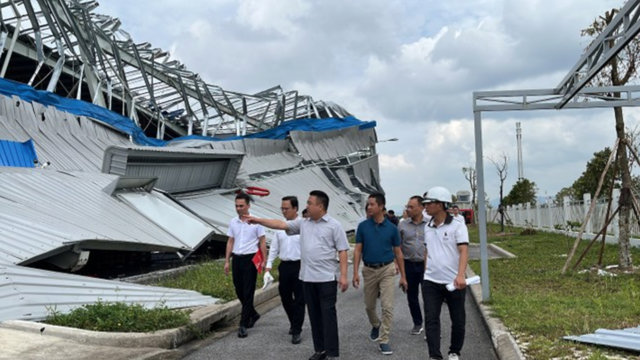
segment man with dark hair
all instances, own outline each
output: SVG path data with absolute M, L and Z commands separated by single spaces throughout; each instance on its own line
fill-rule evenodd
M 440 315 L 443 302 L 447 303 L 451 320 L 451 343 L 448 353 L 448 360 L 458 360 L 464 342 L 466 317 L 465 310 L 466 283 L 465 274 L 468 258 L 468 233 L 466 225 L 457 221 L 446 211 L 452 200 L 450 191 L 443 187 L 433 187 L 425 194 L 423 203 L 428 214 L 432 217 L 425 228 L 425 235 L 426 255 L 424 281 L 422 289 L 425 308 L 425 326 L 429 355 L 430 359 L 443 359 L 440 349 Z M 455 289 L 451 292 L 446 288 L 449 283 L 453 283 Z
M 359 288 L 359 264 L 362 256 L 364 266 L 362 273 L 364 280 L 364 299 L 367 316 L 372 327 L 370 334 L 371 341 L 379 341 L 379 349 L 383 355 L 389 355 L 393 353 L 389 344 L 389 336 L 393 317 L 394 295 L 395 288 L 394 279 L 397 267 L 400 273 L 400 286 L 404 291 L 407 286 L 403 257 L 400 247 L 400 239 L 397 227 L 384 217 L 383 211 L 386 201 L 383 194 L 376 193 L 369 196 L 367 211 L 368 219 L 359 224 L 356 233 L 356 243 L 354 251 L 353 270 L 353 284 L 354 288 Z M 376 306 L 378 294 L 381 300 L 382 314 L 382 321 L 378 316 Z
M 267 271 L 271 270 L 273 262 L 277 256 L 280 258 L 281 262 L 278 268 L 279 276 L 279 284 L 278 288 L 282 303 L 290 323 L 289 333 L 292 337 L 291 342 L 298 345 L 301 341 L 302 325 L 304 321 L 304 301 L 302 283 L 299 279 L 300 263 L 300 235 L 294 235 L 288 236 L 284 231 L 280 230 L 276 232 L 276 237 L 271 243 L 266 269 Z M 287 196 L 282 198 L 281 207 L 281 211 L 286 220 L 295 220 L 298 216 L 298 199 L 294 196 Z
M 337 296 L 336 285 L 343 292 L 348 289 L 347 270 L 347 251 L 349 247 L 345 232 L 340 223 L 327 214 L 329 199 L 326 193 L 318 190 L 310 192 L 307 204 L 309 218 L 305 219 L 298 218 L 286 222 L 276 219 L 265 219 L 246 216 L 247 222 L 260 224 L 269 228 L 285 230 L 289 235 L 300 234 L 301 252 L 301 266 L 299 278 L 303 281 L 304 296 L 310 321 L 315 352 L 309 360 L 320 360 L 339 357 L 339 340 L 336 309 L 335 305 Z M 335 260 L 337 251 L 339 260 Z
M 240 192 L 235 199 L 235 208 L 238 216 L 231 219 L 227 234 L 228 239 L 226 248 L 224 270 L 226 275 L 229 275 L 230 260 L 233 256 L 232 269 L 232 276 L 236 294 L 242 305 L 241 318 L 237 335 L 241 338 L 247 337 L 247 328 L 251 328 L 260 317 L 253 305 L 257 276 L 257 269 L 252 260 L 257 251 L 261 251 L 263 255 L 266 254 L 266 240 L 264 230 L 260 225 L 252 224 L 243 221 L 241 217 L 249 215 L 251 198 L 248 194 Z M 264 268 L 266 261 L 265 256 L 259 266 Z
M 392 223 L 397 226 L 399 221 L 399 220 L 395 214 L 394 210 L 391 210 L 391 209 L 387 211 L 387 217 L 391 223 Z
M 419 299 L 420 286 L 423 280 L 424 272 L 424 259 L 425 255 L 424 234 L 425 226 L 428 220 L 423 214 L 422 196 L 415 195 L 410 198 L 406 206 L 406 210 L 408 217 L 406 220 L 400 222 L 398 226 L 401 242 L 401 247 L 403 255 L 408 286 L 407 291 L 407 299 L 410 312 L 413 322 L 413 327 L 410 333 L 413 335 L 419 335 L 423 330 L 423 318 L 420 306 Z
M 458 205 L 454 204 L 451 207 L 451 214 L 454 220 L 458 221 L 464 224 L 466 224 L 465 218 L 460 214 L 460 211 Z

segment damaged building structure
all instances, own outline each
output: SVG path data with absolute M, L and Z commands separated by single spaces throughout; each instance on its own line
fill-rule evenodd
M 208 83 L 164 51 L 145 42 L 136 42 L 121 28 L 119 19 L 96 13 L 97 2 L 73 0 L 1 0 L 0 7 L 0 223 L 0 321 L 10 319 L 43 320 L 50 308 L 63 312 L 98 300 L 137 303 L 150 307 L 160 304 L 176 308 L 214 303 L 218 300 L 192 291 L 154 287 L 95 277 L 91 269 L 114 267 L 122 258 L 151 259 L 150 254 L 175 254 L 184 261 L 211 243 L 224 243 L 229 220 L 234 216 L 234 196 L 240 190 L 255 194 L 252 214 L 280 218 L 280 198 L 293 194 L 305 199 L 310 190 L 321 189 L 331 197 L 329 213 L 351 232 L 362 217 L 367 193 L 381 191 L 376 146 L 375 122 L 358 120 L 341 106 L 277 87 L 253 94 L 233 92 Z

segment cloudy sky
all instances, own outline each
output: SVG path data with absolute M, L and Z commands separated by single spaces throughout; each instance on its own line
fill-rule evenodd
M 340 104 L 362 120 L 376 120 L 379 139 L 399 138 L 396 142 L 379 143 L 382 184 L 393 208 L 399 209 L 410 195 L 422 193 L 432 186 L 443 185 L 453 192 L 469 188 L 461 169 L 475 164 L 472 103 L 472 91 L 554 88 L 576 62 L 589 41 L 579 32 L 605 11 L 623 5 L 623 0 L 353 0 L 194 0 L 186 1 L 164 0 L 148 1 L 108 0 L 95 11 L 119 18 L 137 43 L 147 41 L 166 50 L 207 81 L 229 90 L 252 93 L 277 85 Z M 524 176 L 538 184 L 538 196 L 551 196 L 578 178 L 593 153 L 613 144 L 615 136 L 613 110 L 565 110 L 538 112 L 484 113 L 483 118 L 486 193 L 493 202 L 498 196 L 499 181 L 494 166 L 487 159 L 506 154 L 508 159 L 507 193 L 517 179 L 516 121 L 522 122 Z M 627 127 L 636 127 L 638 116 L 627 111 Z

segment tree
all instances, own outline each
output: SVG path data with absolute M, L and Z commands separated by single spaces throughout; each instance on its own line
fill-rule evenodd
M 472 203 L 474 206 L 476 202 L 477 180 L 476 172 L 475 168 L 470 166 L 471 167 L 463 167 L 462 170 L 466 180 L 469 182 L 470 188 L 472 195 Z
M 472 196 L 471 201 L 472 207 L 474 211 L 474 218 L 477 211 L 476 206 L 477 179 L 476 173 L 476 169 L 473 167 L 463 167 L 462 170 L 466 180 L 469 182 L 471 192 Z
M 507 196 L 503 200 L 503 204 L 506 206 L 510 205 L 523 204 L 529 203 L 530 204 L 536 204 L 536 195 L 537 189 L 535 183 L 525 178 L 522 178 L 516 182 L 511 190 Z
M 593 199 L 595 193 L 601 176 L 611 155 L 611 149 L 607 146 L 604 150 L 593 153 L 594 157 L 587 163 L 585 170 L 579 178 L 575 180 L 571 187 L 571 195 L 574 199 L 579 200 L 583 199 L 583 194 L 589 193 Z M 602 189 L 608 189 L 612 181 L 614 181 L 614 175 L 613 171 L 608 171 L 603 182 Z M 600 196 L 607 195 L 607 194 L 601 191 Z
M 501 218 L 500 225 L 501 223 L 501 231 L 504 232 L 504 213 L 503 194 L 504 182 L 507 176 L 507 157 L 505 153 L 502 153 L 499 159 L 495 159 L 489 158 L 489 160 L 493 163 L 495 167 L 500 180 L 499 197 L 499 210 Z
M 630 221 L 632 206 L 632 196 L 631 191 L 632 183 L 627 152 L 628 140 L 626 135 L 622 108 L 616 106 L 614 110 L 616 135 L 620 145 L 617 149 L 616 162 L 617 176 L 621 177 L 621 187 L 618 205 L 619 211 L 618 266 L 623 269 L 629 269 L 633 266 L 630 250 Z M 639 64 L 640 46 L 640 40 L 636 37 L 629 42 L 603 69 L 591 82 L 589 86 L 618 86 L 625 85 L 632 77 L 636 77 L 636 70 Z M 593 20 L 592 24 L 581 32 L 582 36 L 589 36 L 596 39 L 610 23 L 618 12 L 616 8 Z M 612 98 L 621 98 L 619 91 L 608 95 Z M 615 41 L 611 38 L 608 45 L 612 47 Z
M 555 203 L 558 205 L 563 204 L 564 201 L 564 197 L 568 197 L 574 199 L 573 195 L 573 191 L 572 187 L 563 187 L 555 196 Z

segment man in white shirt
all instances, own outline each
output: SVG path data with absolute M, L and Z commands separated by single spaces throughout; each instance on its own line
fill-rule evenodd
M 451 320 L 451 343 L 448 353 L 448 360 L 458 360 L 464 342 L 466 317 L 465 310 L 466 283 L 465 274 L 468 258 L 468 232 L 465 224 L 454 220 L 452 216 L 446 211 L 452 199 L 451 193 L 443 187 L 433 187 L 424 196 L 423 203 L 428 214 L 432 216 L 425 228 L 425 236 L 426 254 L 424 280 L 422 288 L 425 311 L 425 329 L 430 359 L 443 359 L 440 349 L 440 316 L 442 305 L 446 300 Z M 449 283 L 453 283 L 455 290 L 450 292 L 446 287 Z
M 459 209 L 458 205 L 455 205 L 455 204 L 451 206 L 451 214 L 454 220 L 457 221 L 462 222 L 460 223 L 466 224 L 465 218 L 461 215 Z
M 274 260 L 278 257 L 282 260 L 278 268 L 279 276 L 279 283 L 278 288 L 282 304 L 289 320 L 290 324 L 289 334 L 292 335 L 292 344 L 299 344 L 301 341 L 301 335 L 302 325 L 304 321 L 304 300 L 302 284 L 299 278 L 300 266 L 300 235 L 287 235 L 285 231 L 281 230 L 276 232 L 276 237 L 271 243 L 266 269 L 267 271 L 271 270 Z M 298 216 L 298 200 L 296 196 L 287 196 L 282 198 L 281 208 L 282 213 L 286 220 L 295 220 Z
M 259 250 L 266 255 L 266 240 L 263 227 L 256 224 L 250 224 L 242 220 L 242 216 L 249 216 L 251 197 L 245 193 L 239 193 L 235 199 L 235 208 L 238 216 L 231 219 L 228 232 L 228 239 L 226 248 L 224 269 L 226 276 L 230 272 L 230 258 L 233 257 L 232 268 L 232 276 L 236 294 L 242 305 L 241 318 L 238 331 L 238 337 L 243 338 L 247 337 L 247 328 L 251 328 L 260 317 L 253 305 L 257 276 L 257 269 L 252 259 Z M 259 267 L 264 268 L 267 262 L 264 255 Z
M 301 268 L 299 277 L 303 282 L 303 287 L 305 302 L 307 306 L 315 352 L 308 360 L 316 360 L 333 359 L 339 357 L 339 341 L 336 306 L 337 292 L 336 286 L 343 292 L 347 290 L 349 284 L 347 278 L 348 258 L 347 251 L 349 247 L 345 232 L 339 222 L 327 214 L 329 199 L 327 194 L 319 190 L 310 191 L 307 206 L 309 218 L 299 218 L 286 222 L 276 219 L 263 219 L 246 216 L 247 222 L 260 224 L 273 229 L 286 230 L 289 235 L 300 234 L 301 252 Z M 337 251 L 339 260 L 335 260 Z

